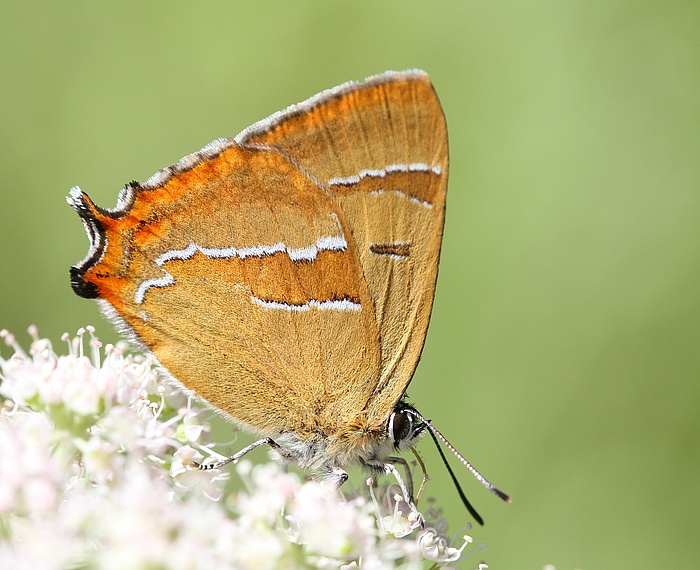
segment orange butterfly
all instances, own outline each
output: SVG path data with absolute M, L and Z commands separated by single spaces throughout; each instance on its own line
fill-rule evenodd
M 444 218 L 448 168 L 447 128 L 440 103 L 427 75 L 420 71 L 390 72 L 327 90 L 249 127 L 233 139 L 220 139 L 142 182 L 125 186 L 114 210 L 101 209 L 76 187 L 68 199 L 81 217 L 92 243 L 85 259 L 70 270 L 73 289 L 82 297 L 99 299 L 104 312 L 126 333 L 153 354 L 168 376 L 247 429 L 264 437 L 229 460 L 235 460 L 257 445 L 268 444 L 284 459 L 317 472 L 321 478 L 341 485 L 347 478 L 345 467 L 356 464 L 397 474 L 394 464 L 406 464 L 392 452 L 412 446 L 426 427 L 446 441 L 414 408 L 402 402 L 424 345 L 435 289 Z M 485 485 L 504 498 L 508 498 L 480 476 L 457 454 Z

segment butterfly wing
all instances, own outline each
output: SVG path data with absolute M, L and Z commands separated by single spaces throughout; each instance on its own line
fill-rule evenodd
M 427 76 L 421 72 L 390 73 L 331 89 L 248 128 L 234 141 L 222 139 L 153 176 L 147 183 L 126 186 L 114 211 L 102 210 L 76 188 L 69 200 L 82 217 L 92 243 L 87 257 L 72 270 L 73 287 L 80 296 L 102 299 L 105 310 L 149 350 L 172 376 L 238 421 L 259 432 L 339 433 L 353 423 L 360 430 L 379 430 L 410 381 L 424 341 L 432 303 L 443 224 L 447 168 L 447 141 L 443 113 Z
M 86 259 L 71 270 L 73 289 L 81 296 L 101 299 L 107 312 L 150 351 L 171 376 L 241 423 L 265 435 L 291 430 L 303 435 L 332 430 L 356 409 L 356 397 L 370 398 L 379 374 L 378 334 L 371 300 L 353 241 L 339 209 L 329 194 L 277 152 L 243 148 L 231 140 L 220 140 L 155 175 L 145 183 L 126 186 L 114 211 L 102 210 L 76 188 L 69 199 L 82 218 L 93 243 Z
M 380 375 L 374 391 L 363 405 L 370 425 L 384 423 L 404 392 L 416 368 L 426 335 L 432 306 L 442 236 L 448 168 L 448 150 L 446 124 L 439 100 L 426 74 L 418 70 L 398 73 L 389 72 L 360 83 L 345 84 L 272 116 L 243 131 L 236 139 L 243 146 L 276 149 L 327 189 L 352 234 L 363 276 L 373 302 L 380 343 Z

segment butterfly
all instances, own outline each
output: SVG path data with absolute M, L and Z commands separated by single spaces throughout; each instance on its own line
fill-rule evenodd
M 113 211 L 100 208 L 76 186 L 67 199 L 82 219 L 91 242 L 88 255 L 70 271 L 73 290 L 81 297 L 98 299 L 105 314 L 156 358 L 166 375 L 244 428 L 263 438 L 230 459 L 235 460 L 250 449 L 267 443 L 283 458 L 338 486 L 347 479 L 346 467 L 354 465 L 396 473 L 395 465 L 406 462 L 393 453 L 411 447 L 427 428 L 442 437 L 403 397 L 419 361 L 426 335 L 433 301 L 444 222 L 448 169 L 447 124 L 435 90 L 424 71 L 389 72 L 327 90 L 252 125 L 233 139 L 218 139 L 141 183 L 126 184 Z

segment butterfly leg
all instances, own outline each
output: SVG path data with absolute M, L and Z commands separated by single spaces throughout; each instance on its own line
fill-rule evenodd
M 413 499 L 413 481 L 411 472 L 408 464 L 404 458 L 391 456 L 386 458 L 385 462 L 375 461 L 377 462 L 367 462 L 365 466 L 383 471 L 387 474 L 393 475 L 397 482 L 401 491 L 404 500 L 412 511 L 418 514 L 421 527 L 424 527 L 424 520 L 417 508 Z M 406 479 L 404 480 L 395 465 L 402 465 L 405 471 Z
M 287 450 L 278 445 L 272 438 L 267 437 L 259 440 L 247 446 L 232 456 L 214 463 L 202 464 L 196 462 L 192 462 L 192 466 L 201 470 L 207 470 L 218 469 L 230 463 L 235 463 L 242 457 L 254 449 L 262 445 L 268 445 L 285 458 L 288 454 Z
M 372 470 L 386 473 L 394 476 L 401 490 L 404 499 L 408 504 L 413 504 L 413 485 L 412 476 L 407 463 L 403 458 L 390 456 L 386 458 L 386 461 L 382 461 L 376 460 L 363 462 L 364 466 Z M 403 466 L 406 474 L 406 480 L 404 481 L 399 472 L 394 465 L 399 464 Z
M 385 473 L 390 474 L 394 476 L 401 490 L 404 500 L 409 504 L 413 505 L 412 492 L 412 481 L 409 477 L 407 484 L 401 476 L 394 464 L 400 462 L 392 461 L 398 458 L 388 458 L 387 462 L 383 464 L 383 469 Z
M 337 467 L 322 470 L 313 478 L 328 484 L 333 485 L 336 489 L 341 487 L 347 480 L 349 476 L 345 471 Z
M 412 474 L 409 466 L 406 460 L 401 457 L 389 456 L 385 465 L 385 470 L 388 474 L 390 472 L 386 470 L 386 465 L 390 465 L 393 469 L 390 471 L 397 479 L 404 495 L 409 497 L 405 500 L 413 505 L 413 494 L 414 490 Z M 403 467 L 405 474 L 405 487 L 400 485 L 402 482 L 394 465 L 399 464 Z

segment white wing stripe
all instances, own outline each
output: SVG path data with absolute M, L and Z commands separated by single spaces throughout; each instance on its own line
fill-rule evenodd
M 337 236 L 325 236 L 318 238 L 315 244 L 301 248 L 290 248 L 281 241 L 271 245 L 259 245 L 240 248 L 231 247 L 221 248 L 210 248 L 191 243 L 186 248 L 169 250 L 158 256 L 155 261 L 158 266 L 164 266 L 167 262 L 175 260 L 190 260 L 198 251 L 211 259 L 227 259 L 236 258 L 245 259 L 249 257 L 263 257 L 286 252 L 292 261 L 314 261 L 320 251 L 345 251 L 348 245 L 343 235 Z M 152 287 L 165 287 L 175 284 L 175 278 L 163 268 L 163 276 L 142 281 L 137 288 L 135 295 L 136 304 L 143 304 L 146 292 Z M 321 304 L 330 302 L 325 300 Z M 321 310 L 325 308 L 318 306 Z
M 327 310 L 346 311 L 360 311 L 361 305 L 347 299 L 339 300 L 334 300 L 320 301 L 312 299 L 306 303 L 298 305 L 273 301 L 266 301 L 252 295 L 252 301 L 263 308 L 275 310 L 282 310 L 290 312 L 304 312 L 313 309 L 321 311 Z
M 441 165 L 437 165 L 431 166 L 425 163 L 412 163 L 408 164 L 392 164 L 380 169 L 366 169 L 360 170 L 358 174 L 345 177 L 337 177 L 329 179 L 327 183 L 330 186 L 346 186 L 358 184 L 362 178 L 384 178 L 387 174 L 397 172 L 425 172 L 434 174 L 438 176 L 442 175 L 442 169 Z

